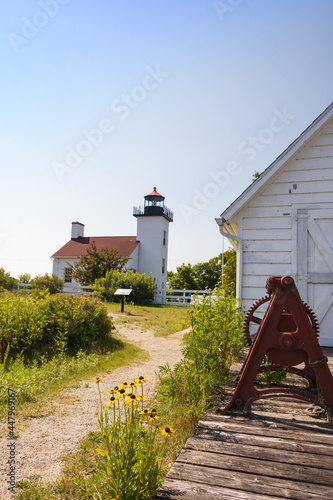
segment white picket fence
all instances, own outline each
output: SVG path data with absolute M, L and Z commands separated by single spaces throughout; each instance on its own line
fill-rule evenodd
M 91 286 L 72 285 L 69 287 L 65 285 L 62 290 L 61 293 L 73 295 L 77 295 L 92 294 Z M 17 290 L 25 291 L 27 292 L 31 292 L 31 284 L 17 283 Z
M 195 295 L 199 300 L 206 295 L 213 293 L 211 290 L 199 290 L 177 289 L 166 289 L 167 294 L 166 297 L 166 303 L 169 305 L 193 305 L 193 296 Z

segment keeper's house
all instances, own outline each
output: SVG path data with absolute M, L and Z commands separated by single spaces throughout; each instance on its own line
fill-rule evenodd
M 86 251 L 87 247 L 94 241 L 99 252 L 102 248 L 113 249 L 129 259 L 125 267 L 148 277 L 151 273 L 155 280 L 155 295 L 154 302 L 158 304 L 165 304 L 166 298 L 167 265 L 169 232 L 169 223 L 173 221 L 173 214 L 164 204 L 164 196 L 158 193 L 154 187 L 152 192 L 144 196 L 144 207 L 134 207 L 133 214 L 137 219 L 137 236 L 84 236 L 84 224 L 77 222 L 72 223 L 71 239 L 55 253 L 51 257 L 53 261 L 53 274 L 64 280 L 64 290 L 68 292 L 76 292 L 78 284 L 72 279 L 72 267 Z
M 258 299 L 265 295 L 265 279 L 272 275 L 291 275 L 295 280 L 301 297 L 314 311 L 320 324 L 320 345 L 325 346 L 333 346 L 333 103 L 231 204 L 216 221 L 220 227 L 220 231 L 237 251 L 237 296 L 242 299 L 246 310 Z

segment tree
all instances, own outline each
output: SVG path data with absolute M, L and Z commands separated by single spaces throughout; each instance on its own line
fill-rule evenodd
M 176 272 L 168 272 L 168 282 L 169 288 L 178 289 L 202 290 L 206 288 L 213 289 L 223 280 L 223 288 L 232 295 L 235 295 L 236 271 L 236 252 L 233 250 L 227 250 L 224 254 L 224 276 L 222 276 L 222 254 L 209 260 L 208 262 L 200 263 L 192 266 L 191 264 L 183 264 L 177 268 Z
M 31 280 L 32 289 L 36 289 L 39 290 L 43 289 L 47 289 L 50 294 L 53 294 L 61 292 L 63 287 L 64 282 L 58 276 L 54 274 L 50 275 L 46 273 L 45 275 L 38 275 Z
M 81 256 L 79 260 L 73 267 L 72 277 L 82 285 L 88 286 L 89 285 L 93 285 L 96 279 L 103 278 L 105 277 L 107 272 L 114 269 L 121 270 L 126 263 L 128 262 L 129 258 L 122 255 L 114 249 L 110 250 L 103 248 L 99 251 L 98 251 L 94 240 L 87 248 L 85 254 Z
M 8 290 L 12 290 L 16 287 L 17 281 L 14 277 L 11 277 L 9 272 L 6 272 L 4 268 L 1 267 L 0 270 L 0 288 L 6 289 Z

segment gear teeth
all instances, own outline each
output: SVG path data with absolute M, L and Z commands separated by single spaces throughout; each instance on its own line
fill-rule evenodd
M 270 300 L 270 296 L 266 295 L 260 299 L 255 302 L 250 308 L 247 313 L 245 317 L 244 324 L 244 334 L 246 342 L 249 347 L 251 347 L 252 343 L 252 339 L 250 335 L 249 328 L 249 324 L 253 315 L 257 308 L 266 302 Z

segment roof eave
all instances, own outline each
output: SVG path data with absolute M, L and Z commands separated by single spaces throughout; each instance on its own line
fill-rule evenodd
M 332 103 L 303 131 L 299 137 L 284 150 L 282 154 L 278 156 L 276 160 L 268 166 L 256 180 L 244 190 L 241 194 L 225 211 L 221 213 L 221 217 L 226 220 L 229 220 L 233 217 L 255 196 L 283 165 L 299 152 L 312 137 L 333 115 L 333 103 Z

